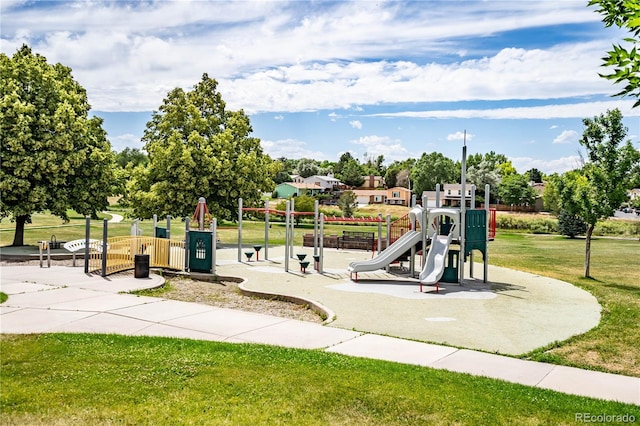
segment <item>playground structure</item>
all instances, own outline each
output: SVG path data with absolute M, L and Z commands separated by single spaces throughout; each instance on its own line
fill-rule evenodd
M 490 210 L 487 202 L 484 209 L 475 209 L 475 186 L 471 186 L 470 208 L 467 209 L 465 181 L 466 157 L 466 143 L 463 147 L 461 204 L 459 208 L 440 208 L 440 186 L 436 185 L 436 207 L 432 209 L 422 208 L 429 205 L 426 198 L 422 200 L 422 206 L 415 206 L 409 213 L 410 222 L 409 231 L 396 240 L 371 260 L 351 262 L 348 269 L 351 278 L 357 281 L 359 272 L 372 271 L 383 268 L 389 269 L 389 265 L 402 257 L 408 256 L 410 262 L 409 273 L 412 279 L 415 275 L 415 257 L 419 250 L 422 254 L 422 270 L 418 276 L 421 292 L 423 285 L 434 285 L 439 292 L 439 282 L 464 283 L 464 263 L 470 257 L 470 274 L 473 278 L 473 250 L 479 250 L 483 256 L 484 270 L 483 282 L 488 281 L 488 242 L 495 236 L 495 212 Z M 490 186 L 485 185 L 485 194 L 489 194 Z M 459 248 L 451 249 L 451 244 L 456 244 Z

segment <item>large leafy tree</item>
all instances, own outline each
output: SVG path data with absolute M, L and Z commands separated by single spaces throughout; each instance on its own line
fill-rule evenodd
M 601 77 L 611 80 L 616 84 L 625 84 L 622 90 L 613 96 L 630 96 L 637 99 L 633 107 L 640 106 L 640 52 L 637 48 L 640 34 L 640 5 L 637 0 L 589 0 L 589 6 L 598 6 L 596 11 L 604 16 L 603 21 L 606 27 L 616 26 L 623 29 L 627 29 L 632 36 L 624 39 L 627 45 L 615 44 L 603 59 L 603 66 L 615 68 L 610 74 L 600 74 Z
M 44 56 L 34 54 L 28 46 L 24 45 L 11 57 L 0 53 L 0 136 L 1 144 L 0 193 L 0 217 L 8 217 L 16 222 L 16 229 L 12 245 L 24 245 L 24 224 L 30 222 L 32 213 L 48 211 L 68 221 L 67 210 L 72 209 L 84 215 L 94 215 L 108 205 L 107 197 L 112 194 L 114 181 L 114 156 L 99 117 L 89 117 L 90 108 L 85 90 L 72 77 L 71 69 L 60 64 L 50 65 Z
M 339 176 L 340 180 L 346 185 L 354 187 L 360 187 L 364 182 L 362 167 L 356 159 L 350 159 L 342 168 L 341 173 Z
M 579 142 L 585 148 L 588 161 L 579 173 L 565 174 L 559 192 L 562 205 L 562 209 L 581 218 L 587 224 L 585 250 L 585 277 L 590 277 L 590 266 L 591 240 L 597 221 L 609 218 L 620 204 L 627 200 L 627 191 L 630 181 L 630 173 L 634 165 L 640 161 L 640 154 L 633 147 L 629 140 L 625 141 L 627 130 L 622 121 L 623 117 L 619 110 L 616 109 L 590 119 L 586 117 L 583 121 L 585 128 L 583 135 Z
M 517 174 L 510 174 L 503 178 L 503 179 L 499 186 L 498 193 L 503 203 L 513 205 L 530 205 L 534 203 L 537 195 L 536 191 L 530 186 L 527 177 L 516 173 Z
M 456 163 L 442 154 L 437 152 L 428 153 L 424 153 L 418 161 L 416 162 L 411 171 L 411 178 L 413 183 L 412 187 L 412 191 L 420 197 L 423 191 L 430 191 L 435 190 L 436 184 L 442 184 L 455 182 L 458 174 Z
M 249 117 L 242 111 L 227 111 L 215 80 L 204 74 L 201 81 L 190 91 L 177 88 L 170 91 L 158 111 L 154 112 L 144 134 L 145 150 L 150 154 L 148 167 L 138 168 L 130 187 L 129 202 L 136 216 L 149 219 L 153 214 L 183 217 L 193 213 L 199 197 L 205 197 L 211 213 L 222 220 L 235 218 L 238 197 L 242 197 L 245 206 L 258 205 L 262 191 L 271 191 L 274 186 L 272 178 L 281 167 L 262 151 L 259 139 L 250 136 L 252 132 Z

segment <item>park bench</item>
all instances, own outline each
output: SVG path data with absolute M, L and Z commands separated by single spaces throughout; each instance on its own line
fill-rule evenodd
M 76 267 L 76 253 L 80 251 L 84 251 L 86 247 L 86 239 L 79 239 L 64 243 L 63 247 L 65 249 L 73 254 L 73 266 Z M 101 241 L 94 239 L 90 239 L 89 242 L 93 250 L 100 252 L 102 250 L 102 246 L 98 243 Z
M 343 249 L 354 249 L 375 250 L 375 232 L 348 231 L 344 231 L 340 241 L 340 247 Z

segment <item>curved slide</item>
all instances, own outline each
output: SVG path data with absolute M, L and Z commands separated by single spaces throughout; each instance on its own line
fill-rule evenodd
M 438 236 L 435 232 L 431 239 L 431 243 L 423 271 L 419 274 L 420 285 L 425 284 L 429 285 L 436 284 L 436 289 L 438 282 L 441 278 L 444 272 L 445 266 L 445 260 L 453 237 L 453 233 L 451 233 L 446 237 Z
M 370 260 L 362 261 L 355 261 L 350 263 L 348 270 L 351 273 L 355 272 L 355 273 L 368 271 L 372 271 L 383 268 L 390 264 L 412 247 L 422 241 L 422 233 L 415 231 L 409 231 L 384 250 L 377 256 Z

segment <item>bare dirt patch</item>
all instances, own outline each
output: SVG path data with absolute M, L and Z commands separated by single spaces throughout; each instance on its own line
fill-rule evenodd
M 241 294 L 237 282 L 226 281 L 214 283 L 198 281 L 183 277 L 172 277 L 167 279 L 166 287 L 158 296 L 163 298 L 203 304 L 220 307 L 264 314 L 285 318 L 318 323 L 323 323 L 322 318 L 307 306 L 279 300 L 254 297 Z

